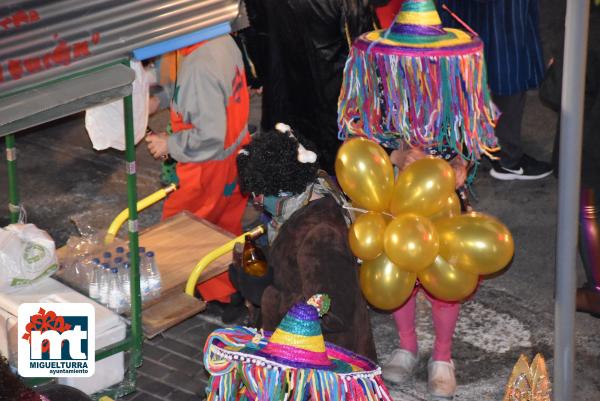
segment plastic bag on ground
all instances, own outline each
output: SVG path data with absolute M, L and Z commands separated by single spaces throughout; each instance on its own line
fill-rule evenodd
M 54 240 L 44 231 L 31 224 L 12 224 L 4 228 L 0 228 L 0 292 L 10 292 L 43 279 L 53 274 L 58 269 Z

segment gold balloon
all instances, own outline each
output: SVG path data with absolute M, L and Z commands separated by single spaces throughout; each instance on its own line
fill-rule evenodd
M 471 212 L 458 216 L 439 220 L 435 223 L 440 239 L 440 255 L 451 264 L 463 270 L 476 274 L 486 275 L 494 273 L 505 267 L 510 261 L 514 253 L 514 242 L 511 234 L 507 227 L 495 218 L 481 213 Z
M 461 214 L 461 205 L 460 200 L 456 192 L 452 192 L 448 198 L 443 204 L 441 209 L 435 213 L 427 217 L 434 222 L 440 219 L 448 217 L 452 217 L 457 216 Z
M 348 235 L 350 248 L 355 256 L 363 260 L 369 260 L 374 259 L 383 252 L 383 244 L 384 234 L 387 223 L 382 214 L 375 212 L 369 212 L 359 216 L 351 226 Z
M 394 218 L 388 225 L 384 234 L 384 249 L 386 254 L 390 259 L 394 263 L 404 270 L 416 273 L 424 269 L 432 263 L 438 254 L 439 246 L 439 238 L 433 223 L 427 218 L 414 214 L 404 214 Z
M 442 209 L 448 198 L 455 189 L 455 175 L 454 171 L 448 162 L 438 158 L 427 157 L 411 163 L 399 176 L 393 190 L 390 208 L 391 213 L 395 216 L 404 213 L 416 213 L 425 216 L 430 216 Z
M 335 168 L 336 176 L 342 189 L 351 199 L 354 205 L 372 211 L 383 212 L 388 208 L 391 198 L 394 180 L 393 167 L 388 155 L 383 148 L 374 142 L 365 138 L 355 138 L 347 141 L 341 146 L 336 157 Z
M 385 310 L 395 309 L 401 306 L 409 297 L 412 293 L 416 280 L 416 274 L 402 270 L 387 258 L 384 253 L 375 259 L 370 261 L 364 261 L 361 267 L 359 276 L 361 289 L 365 297 L 369 303 L 377 308 Z
M 475 274 L 464 271 L 450 264 L 438 255 L 433 264 L 423 271 L 417 274 L 419 280 L 421 284 L 431 295 L 440 300 L 450 302 L 463 300 L 473 293 L 477 287 L 479 276 Z

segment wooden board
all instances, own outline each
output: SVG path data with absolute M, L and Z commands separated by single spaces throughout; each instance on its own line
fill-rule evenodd
M 206 304 L 201 300 L 189 296 L 184 293 L 187 280 L 197 263 L 210 252 L 230 241 L 234 236 L 218 227 L 187 212 L 182 212 L 151 227 L 141 232 L 139 238 L 140 246 L 145 247 L 147 251 L 153 251 L 160 271 L 162 282 L 161 296 L 153 300 L 144 302 L 142 316 L 144 333 L 150 338 L 206 308 Z M 216 260 L 207 267 L 200 277 L 199 282 L 203 282 L 227 270 L 232 257 L 230 252 Z M 68 247 L 64 247 L 56 251 L 59 259 L 67 257 Z M 112 250 L 114 244 L 110 246 Z
M 201 300 L 188 295 L 183 292 L 178 292 L 164 298 L 158 303 L 144 310 L 142 316 L 142 322 L 144 335 L 148 338 L 152 338 L 163 331 L 176 325 L 188 318 L 206 309 L 206 304 Z
M 230 241 L 235 237 L 216 226 L 189 213 L 183 212 L 164 221 L 142 232 L 139 238 L 140 245 L 155 252 L 157 262 L 162 278 L 162 288 L 164 293 L 170 293 L 173 289 L 184 291 L 187 280 L 194 267 L 202 258 L 215 249 Z M 208 266 L 201 276 L 199 282 L 205 281 L 227 270 L 231 260 L 231 253 L 223 256 Z
M 190 317 L 206 309 L 206 304 L 201 300 L 185 294 L 185 286 L 192 271 L 199 261 L 210 252 L 230 241 L 234 236 L 218 227 L 187 212 L 182 212 L 142 232 L 139 238 L 139 245 L 155 252 L 157 264 L 161 273 L 162 285 L 161 297 L 144 303 L 142 317 L 143 330 L 146 337 L 151 338 Z M 205 281 L 227 270 L 232 258 L 231 253 L 221 257 L 209 265 L 200 277 L 199 282 Z

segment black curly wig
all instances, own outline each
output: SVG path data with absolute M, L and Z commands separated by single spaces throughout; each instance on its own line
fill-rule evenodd
M 240 187 L 242 192 L 260 194 L 268 196 L 277 195 L 281 192 L 289 192 L 296 194 L 303 192 L 308 184 L 315 180 L 318 168 L 318 162 L 312 163 L 302 163 L 298 161 L 298 141 L 307 149 L 314 151 L 315 147 L 306 140 L 294 132 L 295 138 L 275 130 L 258 133 L 253 136 L 250 144 L 244 147 L 237 157 L 237 163 Z

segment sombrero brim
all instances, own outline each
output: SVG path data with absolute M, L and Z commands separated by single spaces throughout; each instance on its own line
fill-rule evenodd
M 472 36 L 462 30 L 441 27 L 435 28 L 439 35 L 406 35 L 399 29 L 387 31 L 382 30 L 365 33 L 355 40 L 345 67 L 343 81 L 338 104 L 338 115 L 339 139 L 345 140 L 348 136 L 364 136 L 375 140 L 387 148 L 397 148 L 406 143 L 412 146 L 460 155 L 467 159 L 474 161 L 496 150 L 497 140 L 494 134 L 494 128 L 499 112 L 493 103 L 488 89 L 483 44 L 479 36 Z
M 373 361 L 344 348 L 325 341 L 326 352 L 331 363 L 327 365 L 316 365 L 305 359 L 292 353 L 286 356 L 269 354 L 264 351 L 272 332 L 262 332 L 246 327 L 236 327 L 216 330 L 210 335 L 206 342 L 205 352 L 211 352 L 226 360 L 233 362 L 240 361 L 254 363 L 259 366 L 267 366 L 280 369 L 312 369 L 326 371 L 342 375 L 371 374 L 380 374 L 381 370 Z M 229 371 L 222 366 L 214 371 L 210 368 L 209 364 L 205 364 L 209 373 L 216 375 Z
M 378 30 L 365 33 L 355 40 L 354 46 L 362 50 L 368 50 L 374 52 L 400 55 L 415 56 L 443 56 L 467 54 L 482 50 L 483 44 L 480 38 L 476 36 L 472 36 L 461 30 L 449 28 L 441 28 L 445 35 L 433 36 L 398 35 L 391 33 L 386 37 L 387 30 Z
M 331 363 L 327 366 L 316 368 L 287 359 L 283 361 L 264 352 L 272 334 L 242 327 L 235 328 L 215 330 L 208 338 L 204 348 L 204 365 L 211 377 L 207 390 L 207 401 L 252 400 L 291 400 L 300 401 L 308 399 L 315 401 L 346 400 L 374 400 L 393 401 L 381 376 L 381 369 L 374 363 L 368 359 L 330 343 L 324 343 Z

